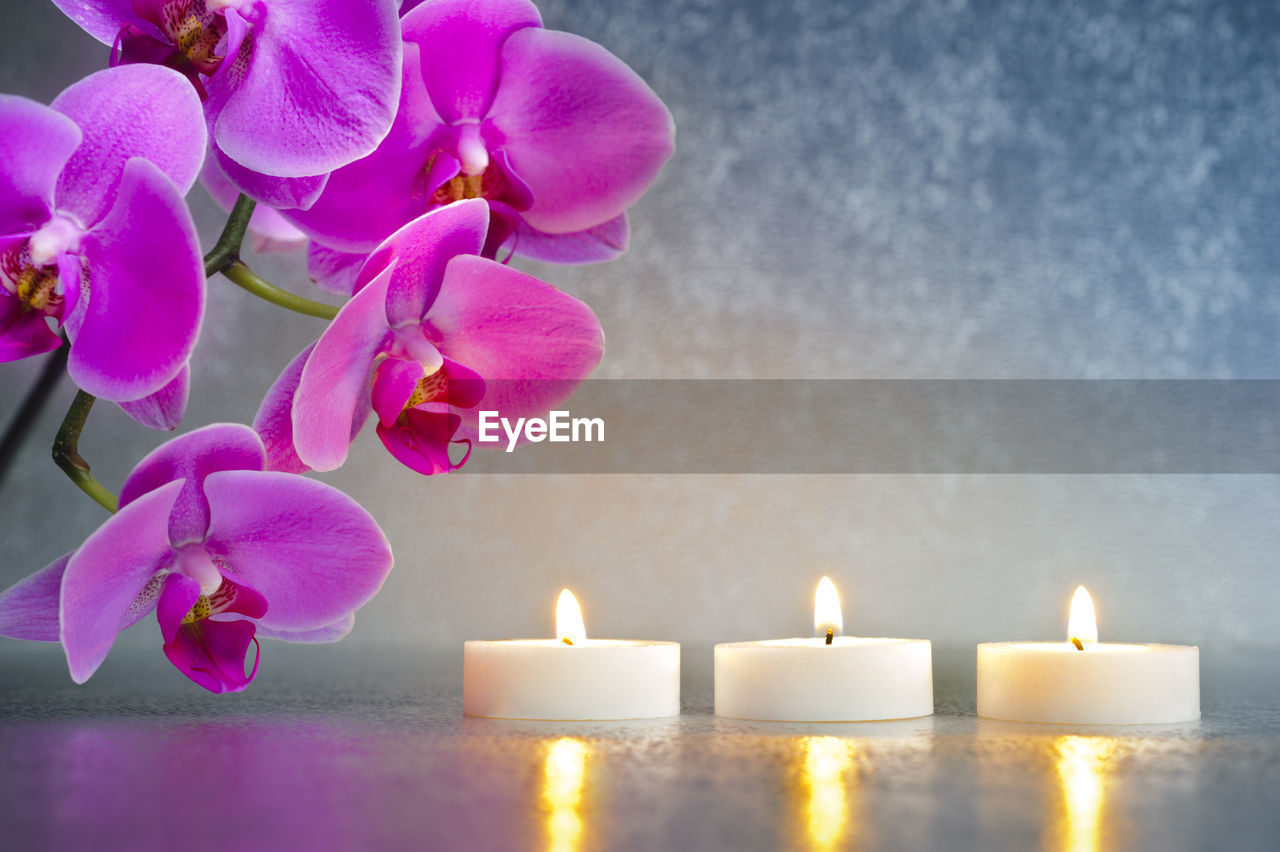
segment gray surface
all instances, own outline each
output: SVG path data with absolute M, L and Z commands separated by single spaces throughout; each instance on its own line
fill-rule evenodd
M 9 649 L 0 659 L 23 683 L 0 688 L 0 825 L 8 848 L 26 850 L 106 848 L 263 849 L 531 849 L 742 850 L 856 848 L 936 850 L 1207 850 L 1272 850 L 1280 833 L 1280 666 L 1272 654 L 1205 655 L 1202 722 L 1188 725 L 1083 729 L 990 722 L 973 718 L 973 649 L 938 653 L 937 716 L 919 720 L 868 724 L 780 725 L 719 719 L 710 714 L 710 683 L 700 665 L 710 649 L 686 647 L 685 715 L 673 719 L 622 723 L 541 723 L 470 719 L 460 715 L 459 654 L 367 653 L 267 646 L 262 680 L 247 694 L 211 701 L 155 657 L 113 656 L 100 676 L 83 688 L 70 685 L 50 648 Z M 567 806 L 575 785 L 556 797 L 546 774 L 550 749 L 562 738 L 578 740 L 585 752 L 576 806 Z M 568 812 L 581 823 L 574 843 L 552 843 Z

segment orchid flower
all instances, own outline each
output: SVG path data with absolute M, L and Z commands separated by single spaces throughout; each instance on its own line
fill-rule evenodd
M 399 95 L 401 56 L 396 0 L 53 0 L 60 9 L 95 38 L 112 47 L 111 64 L 149 63 L 169 66 L 185 74 L 203 102 L 215 158 L 231 180 L 245 193 L 276 206 L 309 203 L 324 185 L 325 174 L 372 152 L 390 128 Z
M 118 633 L 155 610 L 168 659 L 189 679 L 214 693 L 242 691 L 258 670 L 258 636 L 298 642 L 334 642 L 351 631 L 355 611 L 375 595 L 393 565 L 391 551 L 375 520 L 349 497 L 325 483 L 264 469 L 264 449 L 256 434 L 244 425 L 215 424 L 167 442 L 140 462 L 123 485 L 119 510 L 77 549 L 0 594 L 0 635 L 36 641 L 61 641 L 75 682 L 84 683 L 103 662 Z M 256 647 L 251 673 L 244 673 L 249 645 Z
M 504 244 L 525 257 L 559 263 L 584 263 L 612 259 L 625 251 L 628 235 L 625 211 L 649 187 L 673 149 L 673 121 L 665 106 L 639 76 L 601 46 L 578 36 L 542 28 L 539 12 L 528 0 L 426 0 L 403 16 L 404 74 L 398 113 L 390 132 L 373 154 L 333 173 L 318 200 L 306 210 L 288 210 L 284 214 L 326 249 L 365 255 L 396 230 L 424 212 L 461 199 L 484 198 L 492 208 L 491 229 L 483 255 L 493 258 Z M 334 261 L 322 258 L 311 267 L 320 282 Z
M 426 213 L 395 233 L 371 254 L 358 273 L 355 293 L 315 344 L 292 361 L 269 392 L 253 423 L 266 444 L 270 467 L 282 470 L 333 470 L 344 463 L 350 444 L 371 410 L 378 416 L 377 435 L 398 461 L 425 475 L 452 470 L 467 461 L 450 461 L 450 443 L 471 447 L 479 408 L 498 410 L 510 417 L 544 412 L 563 401 L 597 364 L 603 354 L 603 332 L 588 306 L 529 275 L 479 256 L 490 229 L 489 206 L 475 198 Z
M 62 342 L 47 321 L 63 326 L 71 342 L 68 370 L 76 384 L 90 394 L 123 404 L 136 419 L 155 428 L 174 428 L 186 401 L 186 364 L 196 341 L 203 311 L 204 275 L 196 229 L 182 197 L 196 179 L 206 149 L 199 100 L 181 75 L 167 68 L 139 66 L 98 71 L 65 90 L 47 107 L 24 98 L 0 95 L 0 334 L 0 361 L 10 361 L 54 350 Z

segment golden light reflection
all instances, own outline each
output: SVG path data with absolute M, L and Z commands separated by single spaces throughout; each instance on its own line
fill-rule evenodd
M 558 598 L 556 610 L 556 637 L 568 645 L 582 644 L 586 639 L 586 633 L 583 618 L 580 607 L 575 597 L 569 589 L 563 589 Z
M 1114 741 L 1109 738 L 1071 735 L 1057 738 L 1056 743 L 1058 755 L 1057 766 L 1063 789 L 1064 806 L 1060 825 L 1061 847 L 1066 852 L 1098 852 L 1101 848 L 1101 816 L 1105 793 L 1105 782 L 1109 767 L 1109 759 L 1115 750 Z
M 853 761 L 854 754 L 852 745 L 843 739 L 827 736 L 804 737 L 804 782 L 808 789 L 807 830 L 813 849 L 826 851 L 841 847 L 849 817 L 845 776 Z
M 547 824 L 549 838 L 548 849 L 552 852 L 576 852 L 580 847 L 583 825 L 578 809 L 582 793 L 588 748 L 583 741 L 572 738 L 561 738 L 550 745 L 545 762 L 545 779 L 544 796 L 550 808 Z

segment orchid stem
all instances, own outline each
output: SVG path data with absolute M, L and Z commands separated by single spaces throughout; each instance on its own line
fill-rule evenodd
M 47 357 L 36 380 L 22 401 L 0 440 L 0 484 L 1 486 L 13 462 L 48 400 L 64 375 L 70 347 L 64 342 Z
M 110 512 L 115 513 L 118 509 L 118 498 L 92 476 L 89 465 L 78 452 L 78 440 L 96 398 L 80 390 L 76 395 L 61 425 L 53 443 L 52 452 L 54 461 L 79 488 Z
M 204 257 L 205 278 L 211 277 L 239 260 L 239 253 L 252 215 L 256 205 L 253 200 L 242 194 L 237 199 L 230 213 L 223 230 L 214 246 Z
M 338 308 L 324 303 L 307 299 L 284 290 L 259 277 L 240 261 L 236 260 L 221 270 L 223 275 L 243 289 L 267 301 L 295 312 L 324 319 L 332 319 L 338 314 Z
M 204 259 L 206 277 L 211 277 L 219 272 L 241 288 L 267 301 L 295 312 L 324 319 L 331 319 L 339 312 L 336 307 L 295 295 L 257 276 L 242 261 L 239 255 L 256 203 L 241 193 L 234 205 L 221 235 Z

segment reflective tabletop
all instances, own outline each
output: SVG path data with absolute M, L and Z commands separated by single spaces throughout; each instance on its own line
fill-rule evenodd
M 352 849 L 385 848 L 578 850 L 601 849 L 974 849 L 1275 849 L 1280 838 L 1280 663 L 1272 652 L 1204 653 L 1202 722 L 1187 725 L 1088 729 L 993 722 L 975 718 L 971 651 L 941 649 L 936 656 L 937 714 L 924 719 L 860 724 L 770 724 L 720 719 L 712 714 L 709 670 L 696 662 L 710 650 L 686 646 L 685 712 L 677 718 L 617 723 L 534 723 L 465 718 L 460 711 L 460 655 L 365 648 L 272 648 L 269 662 L 245 695 L 207 696 L 170 670 L 160 655 L 120 650 L 86 686 L 74 686 L 60 667 L 57 648 L 13 644 L 0 651 L 0 824 L 7 849 Z

